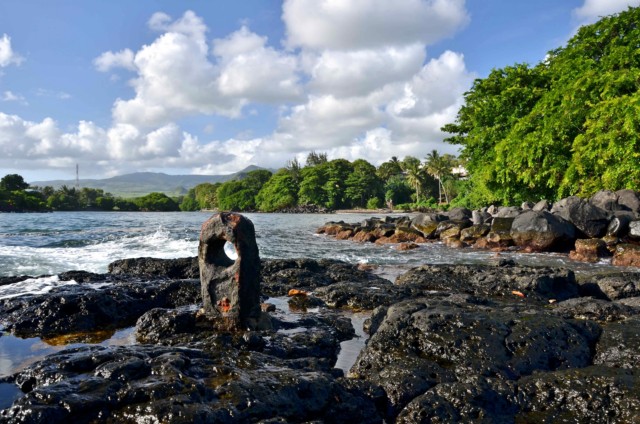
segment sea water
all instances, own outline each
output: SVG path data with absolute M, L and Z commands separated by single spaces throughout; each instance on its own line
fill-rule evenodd
M 55 212 L 39 214 L 0 214 L 0 277 L 29 275 L 34 278 L 15 284 L 0 286 L 0 298 L 29 293 L 44 293 L 62 284 L 73 284 L 74 282 L 60 282 L 56 275 L 64 271 L 81 270 L 98 273 L 107 273 L 108 264 L 118 259 L 138 257 L 172 258 L 197 256 L 200 227 L 212 214 L 204 212 L 149 212 Z M 379 265 L 379 272 L 390 279 L 411 267 L 426 264 L 464 263 L 469 264 L 494 264 L 497 259 L 494 252 L 471 249 L 451 249 L 440 243 L 429 243 L 409 251 L 397 251 L 394 245 L 380 245 L 339 240 L 328 236 L 316 234 L 316 229 L 329 221 L 359 222 L 376 214 L 245 214 L 254 224 L 261 258 L 287 258 L 338 259 L 353 263 Z M 526 254 L 514 252 L 500 253 L 500 258 L 510 258 L 521 264 L 568 267 L 578 271 L 585 269 L 611 268 L 607 261 L 592 266 L 569 260 L 566 254 Z

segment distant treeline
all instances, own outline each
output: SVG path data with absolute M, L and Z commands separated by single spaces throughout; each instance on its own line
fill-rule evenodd
M 50 186 L 44 187 L 31 187 L 24 181 L 23 177 L 17 174 L 8 174 L 0 180 L 0 212 L 36 212 L 59 211 L 80 211 L 84 210 L 97 211 L 179 211 L 179 202 L 161 193 L 152 193 L 142 197 L 131 199 L 118 198 L 100 189 L 86 188 L 77 189 L 64 186 L 56 190 Z
M 452 173 L 452 169 L 460 163 L 452 155 L 441 155 L 434 150 L 423 161 L 410 155 L 400 161 L 396 156 L 376 167 L 362 158 L 351 162 L 342 158 L 329 161 L 326 154 L 313 152 L 308 155 L 304 166 L 294 159 L 283 168 L 274 173 L 267 170 L 257 170 L 250 172 L 242 179 L 213 184 L 203 183 L 191 189 L 180 204 L 182 210 L 214 209 L 240 211 L 259 211 L 270 212 L 311 205 L 329 209 L 345 209 L 360 208 L 375 209 L 383 207 L 402 208 L 436 207 L 439 202 L 447 202 L 457 194 L 460 181 Z
M 202 183 L 193 188 L 184 196 L 173 198 L 161 193 L 151 193 L 142 197 L 127 199 L 116 197 L 99 189 L 66 187 L 56 189 L 49 187 L 30 187 L 19 174 L 9 174 L 0 180 L 0 211 L 8 212 L 93 210 L 98 211 L 192 211 L 204 209 L 214 209 L 236 211 L 258 211 L 271 212 L 303 206 L 315 206 L 328 209 L 364 208 L 375 209 L 383 207 L 410 209 L 425 207 L 435 207 L 441 202 L 447 203 L 457 194 L 463 182 L 451 173 L 452 169 L 460 163 L 455 157 L 433 151 L 422 161 L 410 155 L 400 160 L 395 157 L 377 167 L 362 159 L 351 162 L 342 158 L 329 161 L 325 153 L 310 152 L 303 166 L 296 160 L 289 161 L 287 166 L 273 173 L 263 169 L 251 171 L 239 178 L 222 183 Z

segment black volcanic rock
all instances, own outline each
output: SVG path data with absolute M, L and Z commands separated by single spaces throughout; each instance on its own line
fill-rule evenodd
M 131 258 L 114 261 L 108 267 L 108 272 L 113 275 L 124 275 L 144 277 L 157 277 L 181 279 L 199 279 L 200 277 L 197 257 L 191 258 L 166 259 L 150 258 Z

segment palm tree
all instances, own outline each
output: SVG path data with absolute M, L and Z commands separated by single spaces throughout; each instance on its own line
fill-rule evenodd
M 419 203 L 420 188 L 423 184 L 422 171 L 419 165 L 419 160 L 417 164 L 413 163 L 409 163 L 405 164 L 404 170 L 406 175 L 407 182 L 416 190 L 416 203 Z
M 445 202 L 449 203 L 448 196 L 443 182 L 443 178 L 450 174 L 452 165 L 449 155 L 441 156 L 436 149 L 426 155 L 425 170 L 432 176 L 438 180 L 439 192 L 439 197 L 438 202 L 442 203 L 442 196 L 444 193 Z

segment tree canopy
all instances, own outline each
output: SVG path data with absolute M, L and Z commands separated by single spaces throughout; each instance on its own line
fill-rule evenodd
M 550 52 L 546 60 L 532 67 L 522 63 L 493 70 L 487 78 L 476 80 L 465 96 L 465 105 L 459 110 L 456 122 L 444 126 L 443 130 L 453 135 L 446 140 L 462 146 L 461 157 L 466 160 L 471 179 L 467 199 L 472 207 L 495 201 L 510 204 L 525 200 L 556 199 L 569 195 L 588 196 L 601 189 L 640 188 L 640 56 L 640 8 L 630 8 L 620 14 L 604 18 L 591 26 L 583 26 L 567 45 Z

